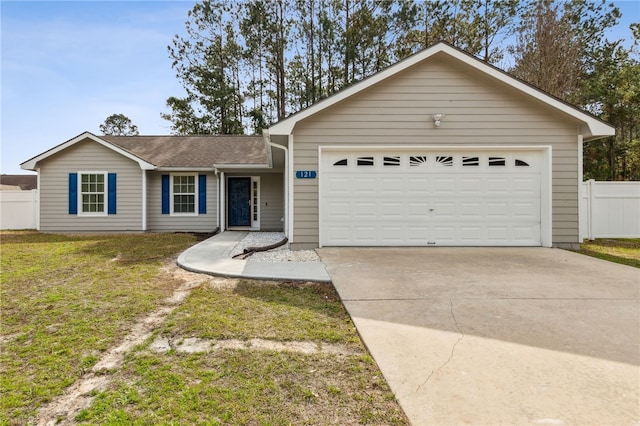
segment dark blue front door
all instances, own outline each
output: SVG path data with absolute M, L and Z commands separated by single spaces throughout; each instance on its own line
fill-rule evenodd
M 250 210 L 251 184 L 251 177 L 246 177 L 238 178 L 230 177 L 228 180 L 228 226 L 250 226 L 251 224 Z

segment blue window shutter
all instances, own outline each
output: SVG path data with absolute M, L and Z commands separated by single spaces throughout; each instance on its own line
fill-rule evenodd
M 162 214 L 170 214 L 170 175 L 162 175 Z
M 116 207 L 116 199 L 117 201 L 116 192 L 116 173 L 109 173 L 108 176 L 108 214 L 115 215 L 117 210 Z
M 198 197 L 199 201 L 198 212 L 200 214 L 206 214 L 206 175 L 199 175 L 198 192 L 199 192 Z
M 68 201 L 68 209 L 70 215 L 77 215 L 78 197 L 77 191 L 78 189 L 78 183 L 77 179 L 78 179 L 77 173 L 69 173 Z

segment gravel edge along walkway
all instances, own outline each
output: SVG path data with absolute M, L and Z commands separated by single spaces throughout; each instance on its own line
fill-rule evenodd
M 265 262 L 269 263 L 286 262 L 321 263 L 320 259 L 314 250 L 305 250 L 293 251 L 288 248 L 288 244 L 269 251 L 255 253 L 246 259 L 249 262 Z M 249 232 L 236 246 L 232 251 L 231 256 L 242 253 L 245 248 L 250 247 L 261 247 L 276 243 L 285 238 L 284 232 Z

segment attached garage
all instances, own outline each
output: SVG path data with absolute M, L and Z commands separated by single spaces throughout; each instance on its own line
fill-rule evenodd
M 368 148 L 322 147 L 320 151 L 320 177 L 319 188 L 321 203 L 319 208 L 320 246 L 327 246 L 537 246 L 550 244 L 549 213 L 551 190 L 549 172 L 550 148 L 537 148 L 440 147 L 410 147 Z
M 542 246 L 575 247 L 579 242 L 579 185 L 582 180 L 582 159 L 583 143 L 615 134 L 613 127 L 573 105 L 568 104 L 446 43 L 438 43 L 275 124 L 265 131 L 270 147 L 285 151 L 286 214 L 283 220 L 291 249 L 307 249 L 323 246 Z

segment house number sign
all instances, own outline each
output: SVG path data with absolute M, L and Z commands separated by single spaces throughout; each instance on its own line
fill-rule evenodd
M 317 176 L 317 172 L 313 170 L 298 170 L 300 171 L 296 171 L 296 178 L 301 179 L 315 179 Z

